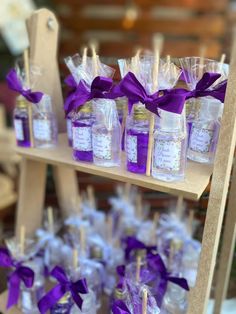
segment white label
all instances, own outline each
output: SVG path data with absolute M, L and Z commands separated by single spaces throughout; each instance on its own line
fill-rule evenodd
M 205 153 L 209 152 L 211 143 L 212 141 L 213 134 L 213 130 L 206 129 L 193 126 L 191 131 L 189 148 L 194 151 L 198 152 Z
M 74 127 L 72 128 L 73 138 L 73 148 L 77 150 L 84 151 L 92 151 L 92 138 L 91 127 Z
M 111 134 L 94 134 L 93 137 L 93 152 L 95 157 L 103 159 L 110 160 L 112 157 L 112 147 Z
M 16 139 L 22 141 L 24 140 L 23 125 L 22 120 L 18 119 L 14 119 L 14 125 L 15 129 Z
M 71 139 L 72 139 L 72 123 L 71 119 L 67 119 L 67 130 L 68 138 Z
M 30 290 L 23 290 L 22 293 L 22 297 L 21 301 L 22 305 L 22 308 L 26 309 L 30 309 L 28 310 L 32 309 L 33 304 L 32 303 L 32 296 Z
M 126 148 L 127 152 L 127 157 L 128 161 L 135 163 L 137 163 L 137 136 L 129 135 L 127 137 L 127 144 Z
M 51 134 L 50 125 L 51 127 L 50 121 L 46 120 L 33 120 L 33 128 L 34 136 L 37 140 L 41 140 L 50 141 L 51 139 Z
M 180 167 L 181 157 L 181 141 L 170 141 L 158 140 L 158 138 L 155 142 L 154 153 L 154 166 L 157 168 L 175 171 L 179 171 Z

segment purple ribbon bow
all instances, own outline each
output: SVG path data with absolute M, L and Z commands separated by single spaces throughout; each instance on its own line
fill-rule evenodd
M 128 236 L 130 237 L 127 237 L 123 240 L 125 244 L 125 259 L 128 260 L 130 259 L 131 252 L 134 250 L 145 249 L 147 253 L 151 253 L 151 252 L 156 250 L 156 246 L 147 246 L 142 242 L 140 241 L 136 238 L 132 236 Z
M 118 88 L 113 87 L 113 80 L 110 78 L 98 76 L 92 81 L 91 87 L 83 80 L 81 80 L 73 92 L 69 94 L 65 102 L 64 107 L 65 111 L 67 115 L 73 110 L 75 110 L 79 108 L 87 102 L 93 99 L 97 98 L 110 99 L 114 99 L 123 95 Z M 73 82 L 71 80 L 69 77 L 69 84 Z
M 57 266 L 51 271 L 50 275 L 56 279 L 59 283 L 44 296 L 39 300 L 38 305 L 39 310 L 41 314 L 44 314 L 58 302 L 65 294 L 65 293 L 69 291 L 74 301 L 81 310 L 82 308 L 83 300 L 80 295 L 81 294 L 87 294 L 88 290 L 87 286 L 86 279 L 81 279 L 75 282 L 70 281 L 67 277 L 65 272 L 61 267 Z
M 122 93 L 128 98 L 129 102 L 128 104 L 129 108 L 129 113 L 130 113 L 134 104 L 139 102 L 143 103 L 148 110 L 158 115 L 158 108 L 171 112 L 179 114 L 182 112 L 185 101 L 185 94 L 175 92 L 175 89 L 168 90 L 168 93 L 164 93 L 161 91 L 155 93 L 151 95 L 148 94 L 145 89 L 132 72 L 128 72 L 119 84 L 119 88 Z
M 34 274 L 33 270 L 28 267 L 20 265 L 22 264 L 12 259 L 12 258 L 9 251 L 5 248 L 0 248 L 0 265 L 1 267 L 14 268 L 14 270 L 9 274 L 8 279 L 9 289 L 7 305 L 7 309 L 8 309 L 14 305 L 17 304 L 19 298 L 20 292 L 20 284 L 22 280 L 27 288 L 32 288 L 34 281 Z
M 184 289 L 188 291 L 189 291 L 189 287 L 186 279 L 172 276 L 171 275 L 167 270 L 167 269 L 162 259 L 159 254 L 149 254 L 148 258 L 147 259 L 148 266 L 150 269 L 152 271 L 160 276 L 160 281 L 157 281 L 156 285 L 155 286 L 155 296 L 158 306 L 161 307 L 162 302 L 167 289 L 168 282 L 171 282 L 178 285 Z
M 43 93 L 39 92 L 32 92 L 31 89 L 24 89 L 21 82 L 18 77 L 15 69 L 11 69 L 7 75 L 6 78 L 7 83 L 9 88 L 19 93 L 20 94 L 30 102 L 35 104 L 40 102 L 43 96 Z
M 128 308 L 125 303 L 121 300 L 115 300 L 113 304 L 112 305 L 112 313 L 115 314 L 131 314 L 130 310 Z

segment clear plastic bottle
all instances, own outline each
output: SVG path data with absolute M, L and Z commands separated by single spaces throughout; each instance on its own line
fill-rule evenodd
M 50 310 L 50 314 L 71 314 L 72 312 L 72 308 L 74 303 L 71 297 L 70 293 L 66 293 L 58 302 L 57 304 L 53 306 L 54 307 Z
M 152 161 L 152 176 L 157 179 L 165 181 L 178 181 L 183 180 L 185 175 L 186 159 L 187 135 L 186 130 L 186 126 L 185 113 L 179 114 L 168 112 L 163 110 L 159 110 L 160 116 L 161 117 L 157 117 L 156 129 L 154 133 L 154 143 Z
M 73 142 L 72 137 L 73 139 L 72 132 L 72 124 L 73 114 L 70 113 L 66 118 L 67 133 L 68 139 L 68 143 L 71 148 L 73 146 Z
M 92 137 L 92 126 L 94 122 L 94 119 L 92 109 L 92 103 L 90 102 L 85 104 L 73 118 L 72 124 L 73 152 L 73 156 L 74 160 L 79 161 L 93 162 Z
M 127 169 L 128 171 L 141 174 L 146 173 L 146 167 L 148 147 L 149 129 L 149 116 L 147 111 L 143 105 L 139 104 L 134 106 L 133 116 L 128 117 L 126 125 L 126 145 Z
M 169 282 L 167 291 L 163 301 L 161 312 L 161 314 L 185 314 L 187 311 L 187 292 L 183 289 L 177 285 Z
M 20 305 L 21 309 L 24 314 L 38 314 L 39 312 L 37 304 L 38 302 L 43 296 L 45 292 L 44 289 L 44 284 L 45 282 L 43 274 L 43 264 L 42 259 L 38 258 L 34 258 L 36 259 L 23 264 L 26 266 L 30 268 L 34 271 L 34 283 L 32 287 L 30 288 L 26 288 L 24 284 L 21 284 L 21 288 Z
M 223 104 L 219 101 L 215 99 L 210 97 L 199 99 L 200 103 L 199 113 L 193 122 L 189 138 L 189 143 L 188 147 L 187 156 L 191 160 L 203 163 L 213 163 L 217 145 L 220 127 L 220 116 L 222 109 Z
M 94 292 L 92 290 L 88 290 L 90 291 L 86 294 L 80 294 L 80 295 L 83 300 L 82 309 L 80 310 L 74 303 L 72 310 L 71 309 L 71 314 L 96 314 L 97 312 L 96 304 L 96 300 Z
M 33 129 L 34 143 L 35 147 L 42 148 L 51 148 L 56 146 L 57 144 L 58 134 L 58 130 L 56 117 L 52 110 L 52 106 L 51 97 L 48 95 L 44 95 L 42 99 L 39 104 L 35 105 L 33 112 Z
M 15 132 L 16 138 L 17 146 L 24 147 L 29 147 L 31 146 L 30 135 L 30 126 L 29 122 L 28 105 L 30 105 L 22 96 L 18 96 L 16 102 L 16 107 L 15 107 L 13 115 Z
M 121 128 L 118 117 L 117 112 L 116 105 L 115 101 L 106 99 L 98 99 L 94 102 L 95 114 L 95 122 L 92 127 L 92 137 L 93 155 L 94 163 L 99 166 L 110 167 L 119 166 L 121 161 Z

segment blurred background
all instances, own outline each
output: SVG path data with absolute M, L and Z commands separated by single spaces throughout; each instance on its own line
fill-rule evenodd
M 236 21 L 236 1 L 224 0 L 0 0 L 0 170 L 0 205 L 1 235 L 13 232 L 15 212 L 15 206 L 17 198 L 19 167 L 19 158 L 13 154 L 14 136 L 10 128 L 12 124 L 11 119 L 16 95 L 8 90 L 4 79 L 7 72 L 27 45 L 27 39 L 24 21 L 35 8 L 47 7 L 53 10 L 57 16 L 61 27 L 59 47 L 59 62 L 62 80 L 68 73 L 63 61 L 66 56 L 80 52 L 84 45 L 91 43 L 95 43 L 99 54 L 104 63 L 111 65 L 115 67 L 117 58 L 124 58 L 132 56 L 138 48 L 151 49 L 152 38 L 155 33 L 163 33 L 164 37 L 163 57 L 168 54 L 172 57 L 177 57 L 198 55 L 204 51 L 204 56 L 218 60 L 224 52 L 229 60 L 232 26 Z M 114 192 L 115 184 L 103 178 L 78 173 L 81 190 L 86 188 L 87 184 L 93 184 L 99 203 L 99 208 L 108 209 L 107 197 Z M 152 209 L 166 210 L 175 199 L 164 194 L 142 189 L 144 199 L 150 203 Z M 199 223 L 197 237 L 201 239 L 208 199 L 208 188 L 199 202 L 188 202 L 188 209 L 196 209 L 196 219 Z M 46 204 L 57 206 L 51 169 L 49 167 L 47 185 Z M 228 297 L 236 297 L 236 265 L 233 266 Z M 117 70 L 116 79 L 120 76 Z

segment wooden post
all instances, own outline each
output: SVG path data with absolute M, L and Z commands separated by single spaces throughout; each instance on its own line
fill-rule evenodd
M 220 256 L 219 265 L 217 272 L 217 279 L 216 284 L 215 297 L 214 314 L 221 314 L 222 306 L 223 301 L 226 297 L 230 275 L 233 259 L 236 240 L 236 212 L 235 208 L 236 200 L 236 168 L 234 164 L 234 166 L 231 185 L 229 195 L 228 207 L 227 209 L 224 230 L 222 245 Z
M 46 170 L 47 164 L 23 158 L 21 162 L 20 170 L 19 193 L 16 222 L 16 235 L 19 239 L 20 233 L 20 229 L 23 224 L 26 230 L 26 235 L 30 236 L 34 235 L 36 229 L 37 229 L 41 226 L 42 220 L 44 202 L 46 181 Z
M 206 313 L 215 265 L 222 224 L 231 171 L 233 161 L 236 137 L 236 92 L 235 88 L 236 80 L 236 34 L 234 34 L 234 40 L 231 58 L 230 70 L 226 95 L 223 115 L 215 161 L 210 194 L 206 218 L 202 244 L 202 249 L 199 266 L 196 285 L 190 293 L 188 314 L 202 314 Z

